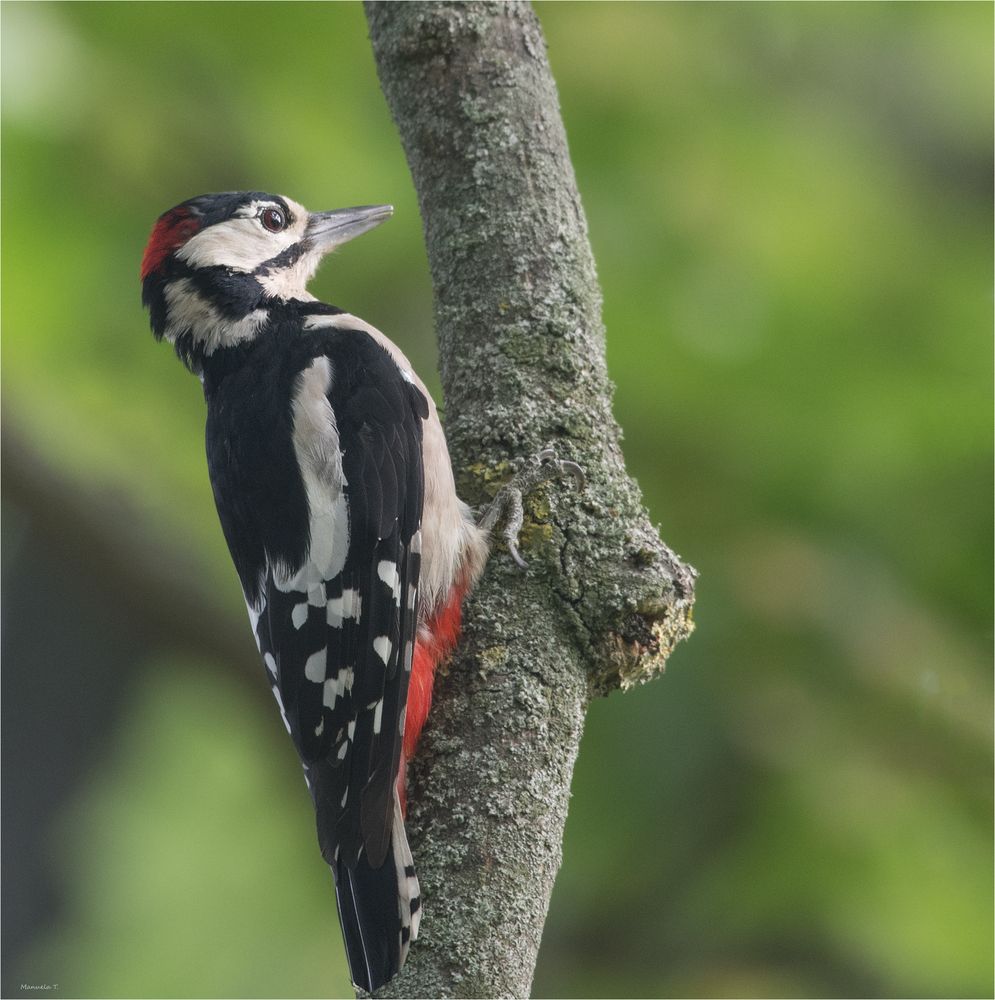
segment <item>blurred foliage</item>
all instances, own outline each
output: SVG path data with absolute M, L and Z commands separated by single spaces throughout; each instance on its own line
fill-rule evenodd
M 985 4 L 591 4 L 540 4 L 603 285 L 609 354 L 628 459 L 666 539 L 701 570 L 696 632 L 662 682 L 593 705 L 577 771 L 565 850 L 534 990 L 537 996 L 990 996 L 992 992 L 991 667 L 992 6 Z M 148 335 L 136 275 L 146 235 L 159 212 L 196 192 L 242 188 L 282 191 L 316 209 L 390 200 L 397 218 L 327 264 L 313 286 L 318 295 L 367 318 L 400 341 L 422 373 L 434 371 L 430 287 L 414 191 L 376 77 L 358 4 L 6 3 L 3 7 L 3 377 L 5 413 L 72 482 L 123 491 L 169 546 L 203 553 L 202 573 L 244 615 L 216 520 L 202 456 L 203 408 L 198 384 Z M 314 845 L 309 802 L 275 711 L 218 666 L 153 648 L 138 662 L 123 725 L 44 843 L 69 896 L 63 916 L 34 937 L 24 964 L 71 996 L 320 996 L 349 993 L 328 876 Z

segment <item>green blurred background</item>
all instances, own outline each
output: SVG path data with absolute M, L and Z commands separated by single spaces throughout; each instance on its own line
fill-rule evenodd
M 992 996 L 992 28 L 991 4 L 557 4 L 539 5 L 602 280 L 609 356 L 628 459 L 667 541 L 701 570 L 694 638 L 674 653 L 666 679 L 592 705 L 576 776 L 564 852 L 534 988 L 536 996 Z M 149 336 L 136 276 L 144 242 L 157 214 L 192 194 L 240 187 L 284 192 L 316 209 L 390 200 L 397 218 L 326 264 L 314 290 L 399 339 L 423 373 L 435 371 L 431 294 L 414 191 L 376 76 L 358 4 L 3 4 L 4 765 L 4 995 L 23 995 L 21 984 L 58 984 L 57 995 L 89 997 L 309 997 L 349 995 L 329 877 L 314 845 L 310 804 L 259 666 L 211 500 L 202 447 L 204 408 L 198 384 Z

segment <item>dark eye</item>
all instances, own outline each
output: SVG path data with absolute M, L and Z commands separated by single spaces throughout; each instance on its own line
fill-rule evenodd
M 286 220 L 283 211 L 273 206 L 262 211 L 260 218 L 263 226 L 269 231 L 273 233 L 280 232 L 286 228 Z

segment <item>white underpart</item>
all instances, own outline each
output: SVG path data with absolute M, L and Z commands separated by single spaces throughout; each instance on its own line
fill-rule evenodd
M 193 236 L 177 252 L 176 256 L 195 268 L 219 266 L 242 272 L 251 272 L 302 239 L 308 223 L 308 211 L 297 203 L 285 198 L 294 221 L 280 233 L 271 233 L 263 227 L 258 216 L 266 207 L 283 208 L 279 203 L 268 201 L 255 201 L 240 209 L 237 215 L 223 222 L 209 226 Z
M 183 278 L 165 285 L 168 319 L 163 335 L 166 340 L 173 343 L 186 332 L 193 331 L 205 354 L 210 355 L 219 348 L 230 347 L 253 338 L 269 315 L 265 309 L 258 309 L 238 320 L 227 319 L 208 301 L 198 294 L 190 279 Z
M 309 316 L 305 322 L 305 328 L 335 327 L 366 332 L 390 354 L 405 378 L 410 380 L 424 395 L 428 403 L 429 415 L 423 426 L 423 452 L 425 495 L 422 525 L 423 557 L 421 567 L 420 587 L 424 614 L 428 616 L 446 600 L 461 571 L 467 571 L 472 582 L 483 568 L 488 546 L 486 533 L 477 527 L 471 511 L 457 496 L 445 435 L 433 399 L 401 350 L 376 328 L 351 314 Z
M 326 580 L 334 579 L 344 568 L 349 539 L 347 506 L 343 490 L 345 484 L 335 418 L 326 394 L 331 386 L 331 364 L 326 357 L 318 357 L 297 377 L 292 404 L 294 449 L 303 480 L 309 507 L 310 547 L 304 563 L 296 573 L 290 574 L 279 567 L 274 567 L 273 578 L 277 588 L 285 592 L 293 590 L 309 593 L 309 604 L 320 606 L 324 601 L 318 590 Z

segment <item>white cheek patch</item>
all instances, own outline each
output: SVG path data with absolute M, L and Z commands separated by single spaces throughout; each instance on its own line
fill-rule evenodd
M 251 272 L 298 241 L 297 225 L 279 233 L 270 233 L 263 229 L 258 219 L 236 217 L 208 227 L 195 235 L 177 252 L 176 256 L 195 268 L 218 266 L 227 267 L 237 271 Z

